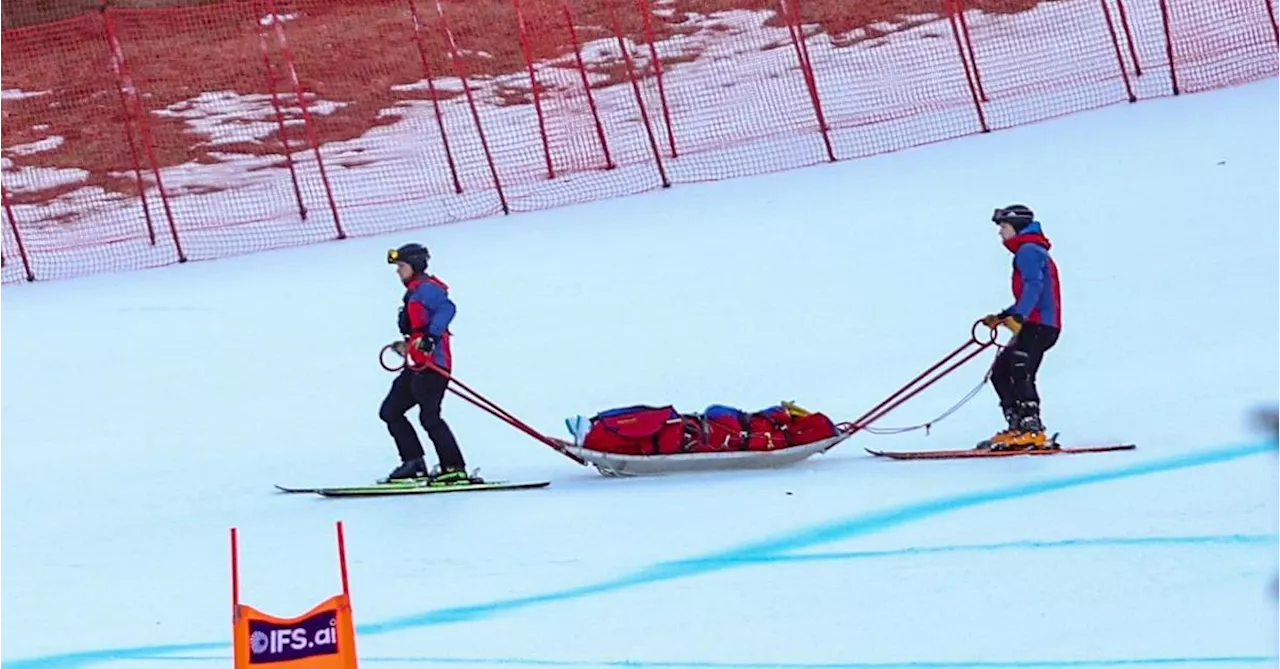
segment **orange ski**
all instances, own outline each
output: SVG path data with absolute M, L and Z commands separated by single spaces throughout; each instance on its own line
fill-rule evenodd
M 1027 455 L 1040 456 L 1091 453 L 1132 450 L 1136 449 L 1136 444 L 1118 444 L 1112 445 L 1009 450 L 976 449 L 895 452 L 866 449 L 872 455 L 902 460 L 983 458 L 1006 457 Z

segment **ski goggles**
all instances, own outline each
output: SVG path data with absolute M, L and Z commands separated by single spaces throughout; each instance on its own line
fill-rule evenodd
M 1009 208 L 995 208 L 991 219 L 993 223 L 999 224 L 1004 223 L 1016 224 L 1023 223 L 1029 223 L 1033 220 L 1033 216 L 1026 211 L 1011 207 Z

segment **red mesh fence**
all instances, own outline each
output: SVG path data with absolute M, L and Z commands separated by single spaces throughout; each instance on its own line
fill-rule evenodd
M 1224 87 L 1277 75 L 1277 29 L 1274 0 L 872 0 L 857 3 L 838 0 L 240 0 L 196 7 L 114 9 L 3 33 L 3 279 L 5 283 L 145 267 L 572 204 L 691 182 L 729 178 L 881 153 L 1113 104 Z

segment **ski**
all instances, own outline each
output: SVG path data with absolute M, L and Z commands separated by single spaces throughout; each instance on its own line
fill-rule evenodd
M 529 489 L 548 487 L 551 481 L 532 481 L 522 482 L 500 481 L 469 482 L 448 484 L 435 484 L 425 481 L 411 481 L 340 486 L 295 487 L 276 485 L 277 490 L 291 494 L 312 493 L 327 497 L 361 497 L 485 491 Z
M 361 484 L 353 486 L 321 486 L 299 487 L 275 484 L 275 488 L 281 492 L 291 494 L 295 494 L 316 493 L 321 490 L 329 488 L 370 487 L 415 487 L 423 485 L 423 481 L 415 480 L 403 480 L 391 482 L 380 482 L 368 484 Z
M 871 449 L 864 449 L 872 455 L 898 460 L 925 460 L 1008 457 L 1029 455 L 1034 456 L 1044 456 L 1110 452 L 1136 449 L 1136 444 L 1118 444 L 1114 445 L 1028 449 L 1015 450 L 971 449 L 925 451 L 882 451 Z
M 550 485 L 550 481 L 532 481 L 522 482 L 500 481 L 486 481 L 469 483 L 447 484 L 413 483 L 407 484 L 396 483 L 316 488 L 312 491 L 324 497 L 362 497 L 400 495 L 412 495 L 446 493 L 529 489 L 542 488 Z

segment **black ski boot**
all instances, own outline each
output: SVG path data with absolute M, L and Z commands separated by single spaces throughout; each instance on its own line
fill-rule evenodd
M 405 482 L 416 480 L 425 480 L 431 475 L 424 459 L 420 457 L 403 462 L 398 466 L 385 478 L 378 483 Z

